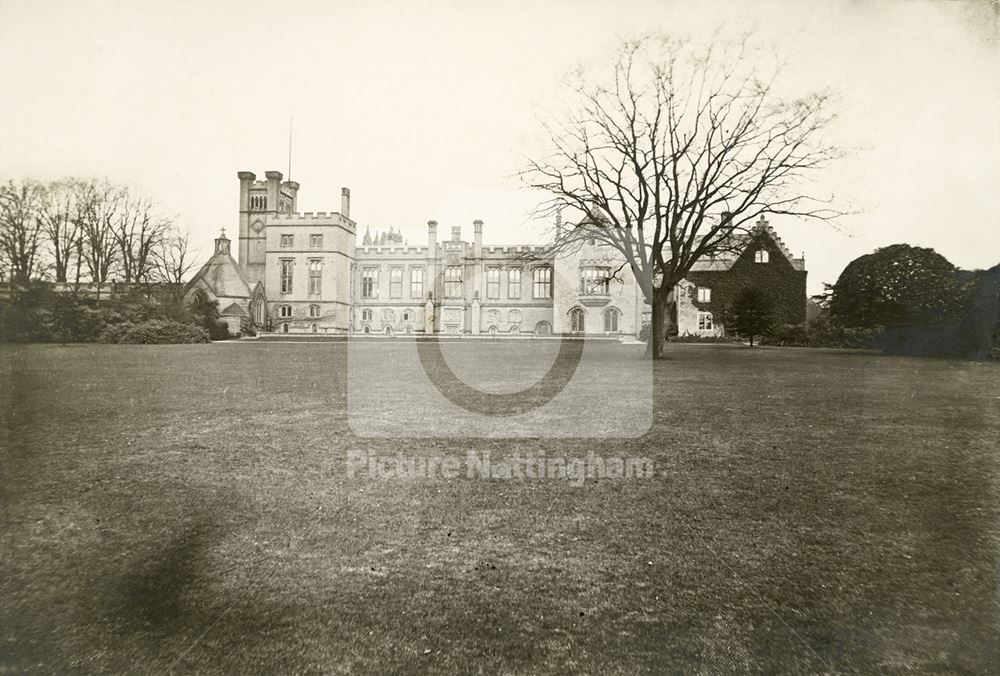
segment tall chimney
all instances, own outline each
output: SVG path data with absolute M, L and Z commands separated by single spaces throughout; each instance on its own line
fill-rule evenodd
M 341 192 L 341 214 L 345 219 L 350 219 L 350 189 L 347 187 L 342 187 Z
M 283 177 L 281 172 L 277 171 L 268 171 L 264 173 L 267 181 L 266 211 L 270 213 L 278 213 L 280 194 L 280 187 Z
M 474 231 L 474 242 L 473 255 L 477 258 L 481 257 L 482 246 L 483 224 L 482 220 L 477 219 L 473 221 Z
M 451 242 L 461 242 L 461 226 L 452 226 L 451 233 Z
M 437 241 L 437 228 L 438 224 L 436 220 L 431 220 L 427 222 L 428 230 L 428 256 L 432 258 L 435 254 L 435 249 Z

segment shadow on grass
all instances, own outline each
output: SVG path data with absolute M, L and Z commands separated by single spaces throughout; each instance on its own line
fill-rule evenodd
M 146 551 L 123 576 L 109 582 L 115 586 L 115 593 L 109 595 L 111 600 L 109 615 L 129 631 L 147 631 L 159 636 L 165 636 L 179 631 L 197 615 L 192 603 L 195 599 L 192 592 L 203 583 L 208 562 L 208 552 L 222 537 L 221 528 L 212 520 L 202 516 L 186 524 L 165 542 Z

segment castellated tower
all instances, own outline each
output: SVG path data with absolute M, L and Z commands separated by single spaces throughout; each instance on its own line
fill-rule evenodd
M 283 181 L 281 171 L 266 171 L 264 181 L 257 181 L 254 173 L 242 171 L 237 173 L 240 183 L 239 208 L 239 262 L 251 282 L 263 281 L 265 276 L 266 228 L 269 218 L 273 220 L 278 214 L 291 214 L 297 211 L 297 193 L 300 185 L 293 181 Z

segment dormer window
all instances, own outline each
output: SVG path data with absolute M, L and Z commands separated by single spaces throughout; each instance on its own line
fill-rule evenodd
M 754 259 L 754 263 L 769 263 L 769 252 L 764 249 L 760 249 L 755 252 Z

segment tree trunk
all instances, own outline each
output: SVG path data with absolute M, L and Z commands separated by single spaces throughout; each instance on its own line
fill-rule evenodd
M 651 324 L 647 346 L 647 355 L 651 355 L 653 359 L 660 359 L 664 357 L 664 347 L 667 339 L 670 323 L 670 316 L 668 298 L 668 294 L 655 291 L 651 306 Z

